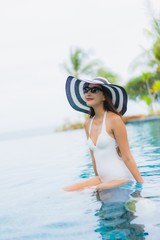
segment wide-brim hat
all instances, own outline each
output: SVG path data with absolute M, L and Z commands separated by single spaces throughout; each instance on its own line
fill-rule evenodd
M 73 108 L 78 111 L 88 114 L 90 113 L 90 107 L 86 104 L 84 95 L 83 90 L 84 84 L 89 83 L 102 85 L 103 89 L 106 89 L 108 95 L 111 99 L 114 106 L 118 113 L 122 114 L 122 115 L 126 112 L 127 108 L 127 101 L 128 99 L 127 94 L 124 88 L 118 85 L 112 84 L 106 79 L 101 77 L 97 77 L 91 80 L 85 79 L 79 79 L 72 76 L 69 76 L 66 81 L 66 95 L 69 102 L 72 107 Z

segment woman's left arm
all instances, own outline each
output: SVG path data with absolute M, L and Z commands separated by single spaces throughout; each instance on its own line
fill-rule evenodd
M 111 122 L 111 126 L 113 134 L 115 138 L 119 148 L 121 156 L 127 167 L 137 182 L 142 183 L 144 182 L 142 176 L 141 176 L 135 161 L 130 151 L 126 128 L 124 123 L 120 116 L 116 115 L 115 117 L 115 114 L 112 118 Z

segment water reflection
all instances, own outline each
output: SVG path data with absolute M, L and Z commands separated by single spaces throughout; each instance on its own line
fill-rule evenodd
M 97 200 L 101 202 L 101 206 L 99 210 L 97 210 L 95 214 L 98 219 L 99 224 L 95 230 L 96 232 L 100 233 L 101 237 L 106 240 L 110 239 L 112 240 L 116 239 L 127 240 L 143 240 L 148 233 L 145 230 L 145 226 L 142 224 L 131 223 L 137 217 L 135 213 L 136 213 L 136 203 L 141 196 L 141 189 L 132 190 L 122 187 L 124 188 L 117 188 L 106 190 L 99 191 L 97 194 Z

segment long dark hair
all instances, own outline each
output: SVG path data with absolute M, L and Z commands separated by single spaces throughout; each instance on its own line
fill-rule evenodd
M 105 111 L 110 111 L 120 116 L 121 116 L 121 113 L 118 112 L 114 106 L 112 102 L 112 99 L 109 91 L 107 91 L 107 89 L 102 86 L 101 87 L 103 91 L 103 94 L 105 98 L 105 100 L 103 104 L 103 107 Z M 93 108 L 91 107 L 90 106 L 90 111 L 89 115 L 91 119 L 95 114 L 95 112 Z

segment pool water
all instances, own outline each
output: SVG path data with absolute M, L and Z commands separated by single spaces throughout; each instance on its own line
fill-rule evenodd
M 45 131 L 41 134 L 35 131 L 31 134 L 22 133 L 17 135 L 14 133 L 0 135 L 0 191 L 1 195 L 0 206 L 0 240 L 60 240 L 64 239 L 71 240 L 99 240 L 97 239 L 140 240 L 144 239 L 151 240 L 160 240 L 160 131 L 160 121 L 152 121 L 150 122 L 131 123 L 126 125 L 131 149 L 140 171 L 145 181 L 143 187 L 139 184 L 131 183 L 122 187 L 98 192 L 93 189 L 87 189 L 83 191 L 75 192 L 64 192 L 63 187 L 70 184 L 84 179 L 93 176 L 93 171 L 88 148 L 86 144 L 86 137 L 83 130 L 78 130 L 66 132 L 56 133 Z

